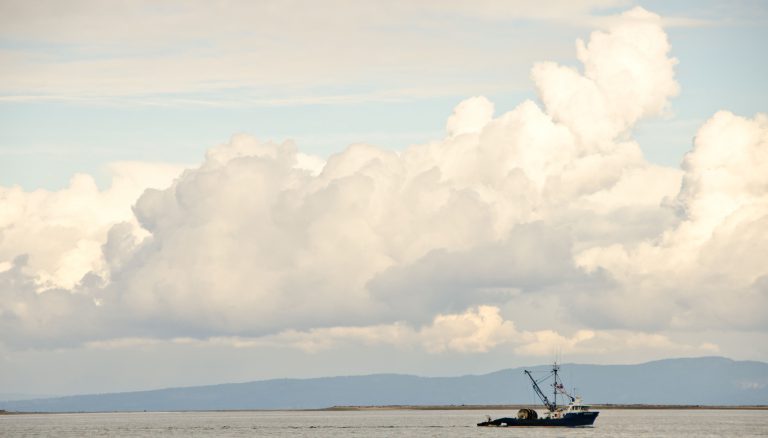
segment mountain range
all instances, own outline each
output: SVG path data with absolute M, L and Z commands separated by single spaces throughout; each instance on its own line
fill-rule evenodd
M 0 402 L 0 409 L 12 411 L 61 412 L 216 410 L 275 409 L 309 409 L 336 406 L 405 405 L 537 404 L 538 400 L 523 369 L 533 370 L 535 375 L 545 377 L 548 365 L 501 370 L 490 374 L 452 377 L 424 377 L 396 374 L 382 374 L 302 379 L 278 379 L 249 382 L 119 393 L 80 395 L 52 398 Z M 768 405 L 768 363 L 752 361 L 736 361 L 721 357 L 700 357 L 662 360 L 632 365 L 561 364 L 561 375 L 569 390 L 574 387 L 587 403 L 602 404 Z

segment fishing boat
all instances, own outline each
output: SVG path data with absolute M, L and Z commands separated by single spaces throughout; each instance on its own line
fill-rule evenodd
M 520 409 L 516 417 L 507 417 L 495 419 L 488 417 L 487 421 L 476 424 L 484 427 L 513 427 L 520 426 L 577 427 L 592 426 L 600 412 L 590 410 L 590 406 L 583 404 L 580 397 L 568 393 L 559 377 L 559 367 L 555 362 L 549 374 L 537 381 L 529 370 L 523 370 L 531 381 L 535 392 L 547 410 L 540 416 L 536 410 L 527 408 Z M 546 396 L 538 384 L 551 379 L 553 388 L 552 401 Z M 570 401 L 565 405 L 557 405 L 558 394 Z

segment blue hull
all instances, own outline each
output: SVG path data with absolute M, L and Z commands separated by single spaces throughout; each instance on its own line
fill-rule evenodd
M 537 419 L 501 418 L 476 424 L 479 426 L 488 427 L 572 427 L 592 426 L 599 413 L 600 412 L 580 412 L 576 413 L 567 413 L 561 418 L 551 419 L 541 418 Z

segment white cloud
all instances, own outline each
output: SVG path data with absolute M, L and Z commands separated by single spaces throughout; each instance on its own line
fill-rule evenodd
M 576 44 L 578 58 L 584 66 L 583 75 L 574 69 L 549 62 L 535 65 L 531 76 L 536 83 L 540 96 L 552 118 L 568 127 L 583 147 L 602 149 L 614 147 L 612 141 L 632 127 L 640 118 L 660 114 L 667 104 L 669 99 L 678 93 L 678 85 L 674 78 L 673 68 L 677 61 L 668 56 L 670 49 L 666 34 L 660 26 L 660 17 L 638 7 L 623 14 L 622 19 L 611 25 L 607 31 L 594 31 L 588 44 L 579 39 Z
M 549 355 L 552 348 L 610 355 L 613 348 L 661 352 L 712 352 L 716 347 L 704 339 L 682 342 L 660 331 L 720 328 L 752 330 L 764 328 L 768 273 L 761 262 L 768 253 L 766 226 L 766 115 L 746 119 L 720 112 L 703 126 L 681 172 L 647 163 L 630 133 L 637 120 L 662 114 L 678 89 L 660 17 L 638 8 L 621 15 L 576 48 L 584 72 L 550 63 L 537 64 L 531 72 L 544 106 L 528 101 L 493 119 L 493 103 L 479 96 L 460 103 L 448 121 L 446 137 L 396 153 L 366 144 L 354 144 L 323 162 L 299 153 L 293 142 L 271 143 L 240 135 L 208 151 L 201 166 L 184 171 L 168 186 L 173 168 L 155 183 L 140 175 L 145 167 L 121 165 L 110 190 L 98 190 L 88 176 L 77 176 L 68 189 L 54 193 L 4 188 L 0 250 L 0 339 L 15 346 L 85 343 L 101 349 L 138 339 L 206 340 L 239 346 L 290 345 L 312 352 L 343 343 L 400 345 L 435 352 L 478 353 L 509 346 L 520 355 Z M 533 318 L 534 302 L 552 303 L 547 316 Z
M 480 131 L 492 120 L 494 111 L 494 105 L 486 98 L 482 96 L 479 96 L 467 99 L 459 104 L 447 121 L 446 129 L 449 135 L 452 136 Z
M 765 328 L 767 323 L 768 291 L 765 287 L 766 267 L 763 261 L 768 259 L 768 132 L 768 118 L 764 113 L 749 119 L 723 111 L 716 114 L 702 126 L 696 137 L 693 150 L 686 156 L 681 190 L 673 202 L 680 215 L 680 222 L 654 240 L 629 245 L 620 243 L 586 250 L 577 256 L 577 261 L 587 269 L 604 268 L 621 281 L 623 292 L 618 300 L 627 300 L 634 303 L 628 312 L 656 314 L 653 319 L 683 327 L 718 325 L 726 327 Z M 653 300 L 671 307 L 657 314 Z
M 50 287 L 73 288 L 89 271 L 102 272 L 102 259 L 101 246 L 106 240 L 108 230 L 116 223 L 124 221 L 136 224 L 130 206 L 147 187 L 166 187 L 184 168 L 176 165 L 129 162 L 117 162 L 109 165 L 108 170 L 112 177 L 111 186 L 105 190 L 100 190 L 91 175 L 77 174 L 72 178 L 68 187 L 59 191 L 38 190 L 26 193 L 20 186 L 0 187 L 0 260 L 7 261 L 21 254 L 29 255 L 27 268 L 32 270 L 41 288 Z
M 477 92 L 477 80 L 468 81 L 442 72 L 466 72 L 487 82 L 494 80 L 494 91 L 501 85 L 489 71 L 523 71 L 544 48 L 556 43 L 548 31 L 539 32 L 533 41 L 515 31 L 516 20 L 529 20 L 558 27 L 610 25 L 610 19 L 600 13 L 629 3 L 624 0 L 541 1 L 534 4 L 524 1 L 435 1 L 412 3 L 331 1 L 318 4 L 311 2 L 222 2 L 166 2 L 161 9 L 152 1 L 134 1 L 106 6 L 94 1 L 30 2 L 7 0 L 0 5 L 0 37 L 8 42 L 0 52 L 0 92 L 3 100 L 67 100 L 128 105 L 269 105 L 300 101 L 333 102 L 366 99 L 379 100 L 393 88 L 406 98 L 416 95 L 440 95 L 448 86 L 454 95 Z M 509 23 L 510 41 L 518 42 L 513 56 L 498 56 L 498 33 L 482 31 L 499 23 Z M 471 24 L 473 38 L 459 38 Z M 371 78 L 381 85 L 370 91 Z M 682 17 L 676 22 L 694 23 Z M 329 96 L 329 87 L 338 93 Z
M 485 352 L 499 344 L 517 335 L 514 324 L 510 321 L 504 321 L 497 307 L 481 306 L 476 309 L 471 309 L 462 314 L 437 315 L 433 321 L 432 325 L 422 329 L 419 334 L 426 349 L 431 352 L 440 352 L 448 350 L 465 353 L 474 352 Z
M 603 331 L 581 330 L 564 334 L 553 330 L 519 331 L 513 322 L 502 317 L 498 306 L 479 306 L 456 314 L 439 314 L 429 323 L 418 328 L 403 322 L 368 326 L 343 326 L 311 329 L 306 331 L 288 330 L 276 334 L 256 337 L 221 336 L 204 339 L 178 338 L 162 341 L 151 338 L 121 338 L 104 341 L 94 341 L 86 344 L 87 348 L 112 350 L 152 346 L 164 343 L 202 345 L 218 345 L 236 348 L 259 348 L 263 347 L 297 349 L 310 354 L 337 348 L 343 345 L 360 346 L 373 346 L 390 345 L 403 350 L 421 348 L 431 354 L 467 354 L 486 353 L 495 348 L 510 348 L 518 355 L 528 357 L 550 357 L 555 353 L 574 355 L 589 355 L 596 359 L 627 353 L 650 355 L 668 354 L 689 355 L 718 353 L 719 347 L 710 343 L 691 345 L 675 341 L 665 335 L 624 330 Z

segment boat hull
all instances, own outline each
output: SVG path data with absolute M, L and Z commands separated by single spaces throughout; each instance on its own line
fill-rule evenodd
M 551 418 L 523 419 L 506 417 L 479 423 L 476 425 L 484 427 L 577 427 L 592 426 L 599 413 L 600 412 L 580 412 L 578 413 L 567 413 L 561 418 Z

